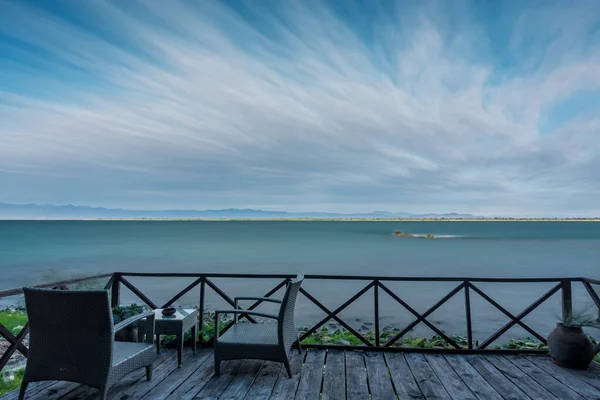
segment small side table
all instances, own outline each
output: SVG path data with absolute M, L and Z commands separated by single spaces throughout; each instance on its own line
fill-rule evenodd
M 199 313 L 197 309 L 177 309 L 175 314 L 168 316 L 162 315 L 162 309 L 157 309 L 155 312 L 155 328 L 157 352 L 160 353 L 160 335 L 176 335 L 176 341 L 178 361 L 178 366 L 181 367 L 182 361 L 182 356 L 184 337 L 184 333 L 191 328 L 194 354 L 196 352 L 197 330 L 197 325 Z

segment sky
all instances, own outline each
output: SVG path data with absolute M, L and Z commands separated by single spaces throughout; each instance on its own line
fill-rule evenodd
M 600 216 L 600 4 L 596 1 L 386 1 L 364 0 L 164 1 L 152 0 L 110 1 L 46 1 L 0 0 L 0 202 L 69 204 L 140 209 L 208 209 L 236 207 L 300 211 L 367 212 L 375 210 L 422 213 L 456 212 L 503 216 Z

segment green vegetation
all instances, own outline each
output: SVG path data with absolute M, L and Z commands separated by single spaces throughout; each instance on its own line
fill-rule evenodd
M 149 309 L 145 306 L 134 304 L 123 306 L 119 305 L 112 308 L 113 320 L 115 324 L 119 323 L 129 318 L 144 312 Z M 135 322 L 132 326 L 136 326 Z
M 600 321 L 597 314 L 593 312 L 586 313 L 584 310 L 579 312 L 573 312 L 566 316 L 562 318 L 562 323 L 564 326 L 581 327 L 589 327 L 600 328 Z
M 7 308 L 0 311 L 0 324 L 4 325 L 5 327 L 15 335 L 17 335 L 26 323 L 27 321 L 27 316 L 24 309 L 11 309 Z
M 344 329 L 331 329 L 323 327 L 302 341 L 303 344 L 343 345 L 348 346 L 363 345 L 364 343 L 357 338 L 350 332 Z M 454 348 L 451 344 L 447 343 L 440 335 L 434 335 L 430 337 L 403 337 L 391 345 L 391 347 L 419 348 L 430 349 L 450 349 Z M 544 344 L 532 338 L 528 337 L 523 339 L 511 339 L 507 342 L 501 345 L 495 345 L 494 349 L 548 349 Z M 380 342 L 385 343 L 399 332 L 399 328 L 393 328 L 389 330 L 385 330 L 380 333 Z M 468 342 L 466 338 L 457 335 L 453 335 L 449 337 L 455 341 L 458 346 L 464 348 L 468 348 Z M 375 335 L 373 331 L 368 331 L 361 334 L 371 343 L 375 343 Z M 303 327 L 301 334 L 305 333 L 308 329 Z M 473 345 L 478 346 L 477 341 Z
M 11 372 L 5 376 L 0 376 L 0 397 L 4 394 L 19 388 L 20 386 L 24 371 L 24 369 L 21 369 Z

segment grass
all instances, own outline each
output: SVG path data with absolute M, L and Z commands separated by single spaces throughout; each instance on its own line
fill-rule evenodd
M 6 376 L 0 377 L 0 397 L 4 394 L 12 391 L 19 388 L 20 386 L 24 371 L 24 369 L 20 369 L 13 372 Z
M 26 323 L 27 321 L 27 316 L 24 310 L 18 310 L 4 309 L 0 311 L 0 324 L 4 325 L 6 328 L 14 334 L 17 335 Z

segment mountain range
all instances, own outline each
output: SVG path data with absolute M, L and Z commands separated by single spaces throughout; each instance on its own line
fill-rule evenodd
M 474 216 L 470 214 L 447 213 L 443 214 L 425 214 L 395 213 L 384 211 L 376 211 L 368 213 L 355 213 L 349 214 L 321 212 L 293 212 L 253 209 L 238 209 L 234 208 L 214 210 L 132 210 L 97 207 L 66 205 L 14 204 L 0 203 L 0 219 L 84 219 L 107 218 L 250 218 L 254 219 L 267 218 L 393 218 L 473 218 Z

